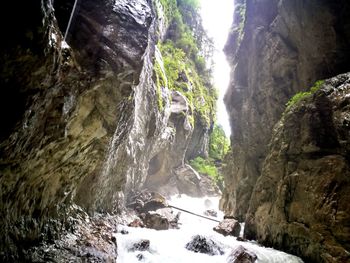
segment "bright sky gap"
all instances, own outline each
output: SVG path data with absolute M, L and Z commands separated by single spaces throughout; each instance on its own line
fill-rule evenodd
M 203 20 L 203 24 L 209 35 L 209 36 L 213 38 L 215 47 L 214 58 L 214 64 L 215 62 L 213 78 L 215 87 L 219 90 L 219 98 L 217 102 L 217 117 L 218 123 L 222 125 L 227 136 L 230 136 L 231 132 L 227 113 L 223 101 L 223 97 L 229 84 L 230 69 L 223 51 L 229 32 L 233 17 L 233 0 L 201 0 L 201 13 Z

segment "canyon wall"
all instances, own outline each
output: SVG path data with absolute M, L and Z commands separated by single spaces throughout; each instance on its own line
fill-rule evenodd
M 205 154 L 206 146 L 195 146 L 197 141 L 208 141 L 211 119 L 204 128 L 194 124 L 199 121 L 189 109 L 188 102 L 184 95 L 168 89 L 167 85 L 159 86 L 156 80 L 155 63 L 163 64 L 162 57 L 156 45 L 166 32 L 166 24 L 160 2 L 143 0 L 121 1 L 104 0 L 98 1 L 78 1 L 67 38 L 63 39 L 74 2 L 62 0 L 45 0 L 18 4 L 6 2 L 1 11 L 1 27 L 8 41 L 1 41 L 0 59 L 2 66 L 0 73 L 1 83 L 1 109 L 2 125 L 0 141 L 0 162 L 1 166 L 0 183 L 0 220 L 1 224 L 0 259 L 14 261 L 29 247 L 39 243 L 47 234 L 51 225 L 62 228 L 72 205 L 76 203 L 91 214 L 97 212 L 120 213 L 124 206 L 128 196 L 144 187 L 146 180 L 153 182 L 151 186 L 156 187 L 166 183 L 175 173 L 175 168 L 184 165 L 186 155 Z M 17 23 L 8 22 L 5 18 L 8 13 L 18 14 Z
M 346 175 L 349 171 L 349 157 L 348 138 L 349 138 L 347 97 L 349 93 L 346 75 L 327 81 L 327 85 L 320 89 L 333 91 L 321 91 L 302 105 L 297 104 L 297 109 L 283 113 L 286 109 L 286 104 L 295 93 L 308 91 L 317 80 L 329 78 L 350 70 L 349 58 L 350 20 L 346 14 L 349 10 L 349 3 L 345 1 L 246 1 L 236 0 L 234 20 L 225 50 L 232 69 L 230 86 L 224 100 L 229 113 L 232 132 L 231 141 L 232 151 L 227 157 L 228 164 L 224 172 L 226 186 L 220 206 L 226 213 L 246 222 L 246 237 L 256 239 L 264 244 L 277 247 L 303 257 L 308 262 L 344 262 L 348 261 L 349 208 L 346 204 L 346 192 L 349 188 L 349 181 Z M 338 208 L 326 208 L 330 202 Z

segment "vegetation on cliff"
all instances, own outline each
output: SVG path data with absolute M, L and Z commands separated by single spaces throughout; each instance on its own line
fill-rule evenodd
M 324 82 L 324 80 L 319 80 L 315 82 L 315 84 L 311 87 L 309 91 L 303 92 L 299 92 L 294 95 L 286 104 L 287 108 L 288 108 L 305 98 L 313 94 L 318 90 L 320 89 L 320 88 Z
M 155 63 L 155 76 L 157 84 L 158 104 L 161 110 L 163 105 L 161 93 L 163 88 L 167 87 L 172 90 L 176 90 L 183 94 L 188 100 L 190 108 L 189 114 L 194 117 L 197 116 L 209 127 L 215 116 L 215 105 L 217 98 L 217 93 L 211 82 L 211 70 L 207 67 L 206 62 L 212 57 L 212 42 L 203 28 L 198 11 L 199 5 L 198 1 L 192 0 L 161 0 L 168 26 L 167 32 L 164 41 L 159 41 L 158 46 L 163 58 L 165 73 L 165 77 L 159 64 Z
M 201 17 L 199 14 L 199 0 L 160 0 L 161 5 L 166 18 L 167 30 L 164 40 L 160 41 L 157 46 L 162 56 L 162 61 L 163 65 L 156 61 L 154 70 L 157 87 L 158 106 L 162 110 L 164 105 L 163 104 L 162 90 L 167 87 L 171 90 L 176 90 L 182 94 L 187 98 L 190 108 L 188 113 L 192 126 L 196 125 L 199 117 L 199 122 L 211 130 L 209 150 L 209 155 L 207 159 L 199 156 L 189 162 L 195 169 L 202 174 L 206 174 L 213 178 L 218 185 L 222 185 L 223 179 L 218 170 L 225 155 L 229 147 L 229 141 L 224 132 L 221 126 L 214 124 L 216 111 L 215 107 L 218 96 L 216 91 L 211 82 L 211 74 L 212 70 L 210 64 L 213 53 L 213 42 L 208 36 L 202 25 Z
M 200 173 L 209 175 L 221 189 L 223 185 L 223 177 L 220 171 L 223 164 L 224 157 L 228 152 L 230 148 L 230 144 L 229 140 L 226 136 L 222 126 L 215 124 L 212 132 L 210 136 L 209 149 L 209 157 L 205 159 L 199 156 L 194 159 L 190 161 L 191 166 Z

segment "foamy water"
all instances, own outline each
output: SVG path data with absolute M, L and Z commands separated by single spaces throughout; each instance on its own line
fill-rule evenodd
M 145 228 L 135 228 L 123 226 L 119 226 L 119 230 L 124 229 L 130 233 L 122 236 L 119 232 L 116 236 L 118 241 L 118 263 L 128 263 L 139 262 L 137 255 L 142 254 L 144 259 L 141 262 L 154 263 L 227 263 L 227 258 L 232 249 L 241 245 L 247 249 L 254 252 L 258 257 L 257 263 L 302 263 L 303 261 L 299 258 L 273 249 L 260 246 L 253 242 L 243 242 L 237 241 L 235 237 L 225 237 L 212 230 L 218 223 L 191 215 L 181 211 L 180 220 L 180 229 L 163 230 L 159 231 Z M 169 202 L 170 204 L 202 215 L 206 209 L 213 209 L 218 210 L 218 202 L 219 198 L 214 197 L 204 198 L 193 198 L 183 195 L 180 197 L 173 197 Z M 212 256 L 199 253 L 195 253 L 186 249 L 185 245 L 190 241 L 193 236 L 199 234 L 207 237 L 218 243 L 222 248 L 225 254 Z M 143 251 L 127 252 L 130 247 L 141 239 L 146 239 L 150 240 L 150 251 Z M 218 211 L 218 220 L 223 219 L 223 214 Z

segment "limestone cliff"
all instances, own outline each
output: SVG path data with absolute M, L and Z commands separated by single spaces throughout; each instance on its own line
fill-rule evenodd
M 273 142 L 285 140 L 272 131 L 274 126 L 282 116 L 289 99 L 298 92 L 308 90 L 316 80 L 324 79 L 350 70 L 349 62 L 350 20 L 346 14 L 349 10 L 349 3 L 345 1 L 301 1 L 297 0 L 267 1 L 248 1 L 236 0 L 234 21 L 225 50 L 231 65 L 231 82 L 225 98 L 225 103 L 229 113 L 232 132 L 232 151 L 227 158 L 229 163 L 224 172 L 226 188 L 221 201 L 221 209 L 243 221 L 247 220 L 247 236 L 295 253 L 314 262 L 323 262 L 315 255 L 322 250 L 336 257 L 329 247 L 320 245 L 320 250 L 310 248 L 309 252 L 303 244 L 315 245 L 316 240 L 308 236 L 295 238 L 293 227 L 287 223 L 288 227 L 276 227 L 284 222 L 281 218 L 275 221 L 267 211 L 271 212 L 268 207 L 279 207 L 279 212 L 288 214 L 286 221 L 293 220 L 302 215 L 292 211 L 290 215 L 282 209 L 289 210 L 288 203 L 277 203 L 282 199 L 281 194 L 266 177 L 273 177 L 273 172 L 285 174 L 290 168 L 287 160 L 274 167 L 274 171 L 267 169 L 274 161 L 271 153 L 283 150 Z M 308 163 L 308 167 L 314 165 L 313 161 L 323 163 L 322 157 L 333 159 L 333 152 L 328 152 L 328 146 L 319 147 L 323 154 L 312 161 L 304 155 L 298 157 L 300 161 L 293 171 L 302 162 Z M 305 187 L 303 198 L 308 201 L 318 197 L 313 202 L 321 202 L 321 198 L 330 191 L 320 187 L 315 195 Z M 289 123 L 283 128 L 290 133 L 296 133 L 294 137 L 290 137 L 288 141 L 292 149 L 298 142 L 297 134 L 302 135 Z M 309 207 L 303 207 L 300 211 L 306 218 L 312 218 L 317 207 L 312 202 Z M 323 179 L 326 187 L 328 179 L 323 177 L 321 171 L 314 170 L 315 185 L 322 185 Z M 263 188 L 274 192 L 268 202 L 257 192 Z M 342 158 L 344 171 L 348 171 L 348 153 L 342 153 Z M 338 145 L 339 139 L 327 142 L 342 152 L 348 151 Z M 322 140 L 326 139 L 323 135 L 324 130 L 313 129 L 314 135 Z M 295 127 L 304 127 L 304 119 L 295 117 Z M 307 185 L 311 181 L 300 175 L 300 185 Z M 337 239 L 335 233 L 320 239 L 327 241 Z M 315 219 L 320 228 L 324 228 L 329 222 Z M 332 124 L 329 129 L 333 135 L 339 132 Z M 345 198 L 343 190 L 335 189 L 340 198 Z M 347 230 L 345 221 L 337 222 Z M 330 100 L 330 110 L 336 102 Z M 327 262 L 327 257 L 323 255 L 321 259 Z M 262 225 L 258 225 L 262 220 L 267 220 Z M 339 241 L 341 248 L 345 241 Z M 273 148 L 269 148 L 270 141 Z M 268 183 L 262 187 L 263 182 Z M 337 169 L 335 163 L 333 169 Z M 264 219 L 260 217 L 264 213 Z
M 2 201 L 0 207 L 0 221 L 2 225 L 0 237 L 0 259 L 14 260 L 29 247 L 43 239 L 52 224 L 55 229 L 63 228 L 72 204 L 78 204 L 90 213 L 99 212 L 119 213 L 128 195 L 144 186 L 146 179 L 158 172 L 158 167 L 164 167 L 162 177 L 169 179 L 173 169 L 183 165 L 190 140 L 203 140 L 197 136 L 208 136 L 209 126 L 204 134 L 193 135 L 195 120 L 183 94 L 177 96 L 164 85 L 160 87 L 156 80 L 155 64 L 163 59 L 157 53 L 156 43 L 166 34 L 166 27 L 159 9 L 160 2 L 143 0 L 121 1 L 104 0 L 98 1 L 78 1 L 65 42 L 63 38 L 73 6 L 74 1 L 56 0 L 45 0 L 18 4 L 7 1 L 1 10 L 1 27 L 8 41 L 1 41 L 0 59 L 2 66 L 0 73 L 1 83 L 1 107 L 2 127 L 0 137 L 0 195 Z M 4 19 L 8 13 L 18 14 L 18 23 L 9 23 Z M 163 154 L 168 157 L 167 161 L 157 158 Z M 159 105 L 159 96 L 162 96 L 162 106 Z
M 264 162 L 261 175 L 258 179 L 254 188 L 246 220 L 245 236 L 250 239 L 257 239 L 263 243 L 303 256 L 306 262 L 348 262 L 350 258 L 349 252 L 350 236 L 350 157 L 350 73 L 326 80 L 319 90 L 290 106 L 276 125 L 272 133 L 272 139 L 268 149 L 268 154 Z

